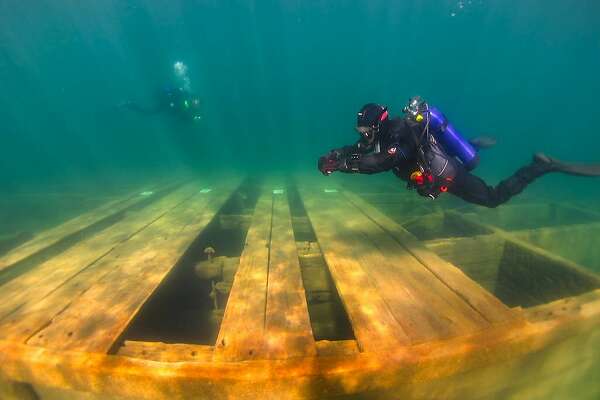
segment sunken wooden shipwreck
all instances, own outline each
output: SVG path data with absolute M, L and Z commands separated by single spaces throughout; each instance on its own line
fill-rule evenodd
M 594 270 L 600 257 L 600 212 L 571 205 L 529 201 L 487 211 L 449 202 L 427 202 L 392 185 L 353 186 L 345 180 L 299 179 L 206 179 L 144 186 L 53 228 L 16 239 L 0 258 L 0 397 L 31 399 L 202 399 L 383 399 L 548 398 L 574 390 L 583 398 L 598 398 L 600 279 Z

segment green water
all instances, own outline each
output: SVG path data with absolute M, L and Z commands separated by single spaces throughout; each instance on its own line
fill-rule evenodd
M 25 184 L 62 184 L 75 181 L 110 182 L 114 177 L 181 168 L 197 170 L 314 170 L 315 158 L 332 147 L 355 141 L 353 126 L 357 109 L 368 100 L 387 104 L 396 116 L 409 96 L 420 94 L 439 106 L 467 136 L 485 133 L 498 137 L 499 145 L 485 154 L 479 173 L 494 182 L 510 173 L 537 149 L 565 159 L 589 161 L 598 156 L 600 116 L 596 109 L 600 64 L 600 6 L 594 1 L 464 1 L 462 10 L 456 1 L 370 2 L 230 1 L 102 1 L 82 5 L 75 1 L 38 1 L 35 5 L 17 0 L 4 0 L 0 5 L 1 148 L 1 182 L 7 192 Z M 142 118 L 115 110 L 115 105 L 124 100 L 150 101 L 153 93 L 173 80 L 172 64 L 179 59 L 188 65 L 192 89 L 203 99 L 203 122 L 192 129 L 177 127 L 167 118 Z M 597 187 L 584 180 L 551 178 L 535 189 L 546 195 L 575 191 L 580 197 L 599 193 Z
M 465 136 L 487 135 L 497 137 L 498 145 L 482 153 L 482 161 L 475 173 L 494 185 L 530 160 L 532 153 L 539 150 L 564 160 L 586 162 L 600 161 L 600 113 L 597 109 L 600 86 L 600 1 L 535 0 L 309 1 L 125 0 L 82 1 L 69 0 L 0 0 L 0 244 L 0 255 L 7 250 L 14 236 L 43 230 L 118 197 L 143 182 L 188 174 L 211 176 L 218 174 L 298 174 L 338 182 L 340 177 L 322 178 L 316 167 L 317 158 L 331 149 L 358 140 L 354 127 L 356 111 L 367 101 L 389 105 L 392 116 L 399 115 L 408 97 L 419 94 L 440 108 Z M 152 105 L 157 89 L 178 84 L 172 65 L 179 60 L 187 66 L 191 90 L 200 97 L 202 120 L 188 125 L 168 115 L 142 116 L 118 106 L 127 100 Z M 553 174 L 533 183 L 519 201 L 568 203 L 600 220 L 600 180 Z M 573 245 L 555 246 L 561 240 L 554 231 L 529 238 L 538 244 L 588 268 L 599 272 L 596 247 L 586 232 L 577 231 Z M 383 177 L 350 177 L 364 193 L 375 184 L 405 186 L 389 174 Z M 484 221 L 496 226 L 506 222 L 501 215 L 485 212 Z M 527 217 L 528 208 L 511 212 L 511 221 Z M 551 211 L 546 222 L 537 217 L 534 228 L 553 225 Z M 419 209 L 422 214 L 439 210 L 427 204 Z M 561 214 L 561 225 L 569 214 Z

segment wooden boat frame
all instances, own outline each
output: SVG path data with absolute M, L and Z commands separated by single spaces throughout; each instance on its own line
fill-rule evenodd
M 376 398 L 466 398 L 465 393 L 496 394 L 511 385 L 526 387 L 533 376 L 518 378 L 518 371 L 531 366 L 531 354 L 551 354 L 572 337 L 586 338 L 587 343 L 600 343 L 600 278 L 586 268 L 523 240 L 544 227 L 513 232 L 482 221 L 478 214 L 469 210 L 434 210 L 429 217 L 454 222 L 477 233 L 467 241 L 454 238 L 428 240 L 422 243 L 396 220 L 374 205 L 371 195 L 360 196 L 340 186 L 324 187 L 321 183 L 303 182 L 297 185 L 306 214 L 305 218 L 316 236 L 316 244 L 328 268 L 352 326 L 355 338 L 342 340 L 314 340 L 302 277 L 287 190 L 296 186 L 276 181 L 264 185 L 252 216 L 240 216 L 241 223 L 249 225 L 243 252 L 215 345 L 205 345 L 122 340 L 124 331 L 201 231 L 205 229 L 237 187 L 236 181 L 225 185 L 190 183 L 169 187 L 160 198 L 125 216 L 109 229 L 96 233 L 0 286 L 5 296 L 22 289 L 5 303 L 0 319 L 0 392 L 22 398 L 68 396 L 72 398 L 166 398 L 253 399 L 353 398 L 359 394 Z M 460 246 L 460 256 L 497 240 L 531 256 L 544 259 L 544 267 L 559 271 L 558 280 L 567 273 L 570 286 L 556 298 L 523 307 L 510 307 L 496 298 L 484 280 L 480 283 L 436 253 L 453 258 L 448 249 Z M 133 206 L 141 200 L 131 195 L 35 237 L 35 246 L 28 242 L 0 258 L 0 265 L 10 270 L 14 264 L 53 245 L 60 237 L 73 234 L 100 220 Z M 543 365 L 537 373 L 543 377 L 596 356 L 591 353 Z M 482 384 L 481 378 L 488 370 L 500 376 L 497 382 Z M 397 196 L 397 202 L 408 201 L 402 194 L 379 193 L 380 198 Z M 152 239 L 161 235 L 168 239 L 169 246 Z M 84 249 L 90 257 L 72 262 Z M 132 286 L 132 278 L 141 274 L 145 280 Z M 96 298 L 109 305 L 100 310 Z

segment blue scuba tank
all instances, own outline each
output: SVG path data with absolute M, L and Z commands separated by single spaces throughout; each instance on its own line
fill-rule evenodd
M 429 115 L 429 131 L 434 137 L 437 142 L 441 144 L 443 148 L 449 156 L 455 157 L 463 163 L 467 170 L 472 170 L 478 165 L 479 157 L 475 148 L 457 131 L 440 110 L 432 106 L 426 106 L 425 114 Z

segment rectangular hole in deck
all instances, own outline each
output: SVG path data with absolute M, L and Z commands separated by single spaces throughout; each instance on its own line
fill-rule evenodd
M 455 265 L 471 278 L 492 293 L 508 306 L 530 307 L 570 296 L 575 296 L 600 287 L 600 279 L 582 272 L 565 263 L 512 241 L 508 241 L 495 235 L 480 236 L 437 240 L 426 242 L 426 246 L 448 261 Z
M 260 191 L 258 182 L 247 180 L 234 193 L 219 211 L 213 220 L 194 241 L 165 280 L 142 308 L 119 340 L 118 346 L 127 341 L 135 341 L 213 345 L 216 340 L 228 297 L 239 262 L 252 215 Z
M 329 340 L 333 341 L 354 339 L 352 328 L 326 263 L 322 255 L 313 230 L 296 187 L 289 186 L 287 191 L 292 219 L 292 225 L 298 250 L 298 254 L 311 324 L 312 329 L 315 340 Z

